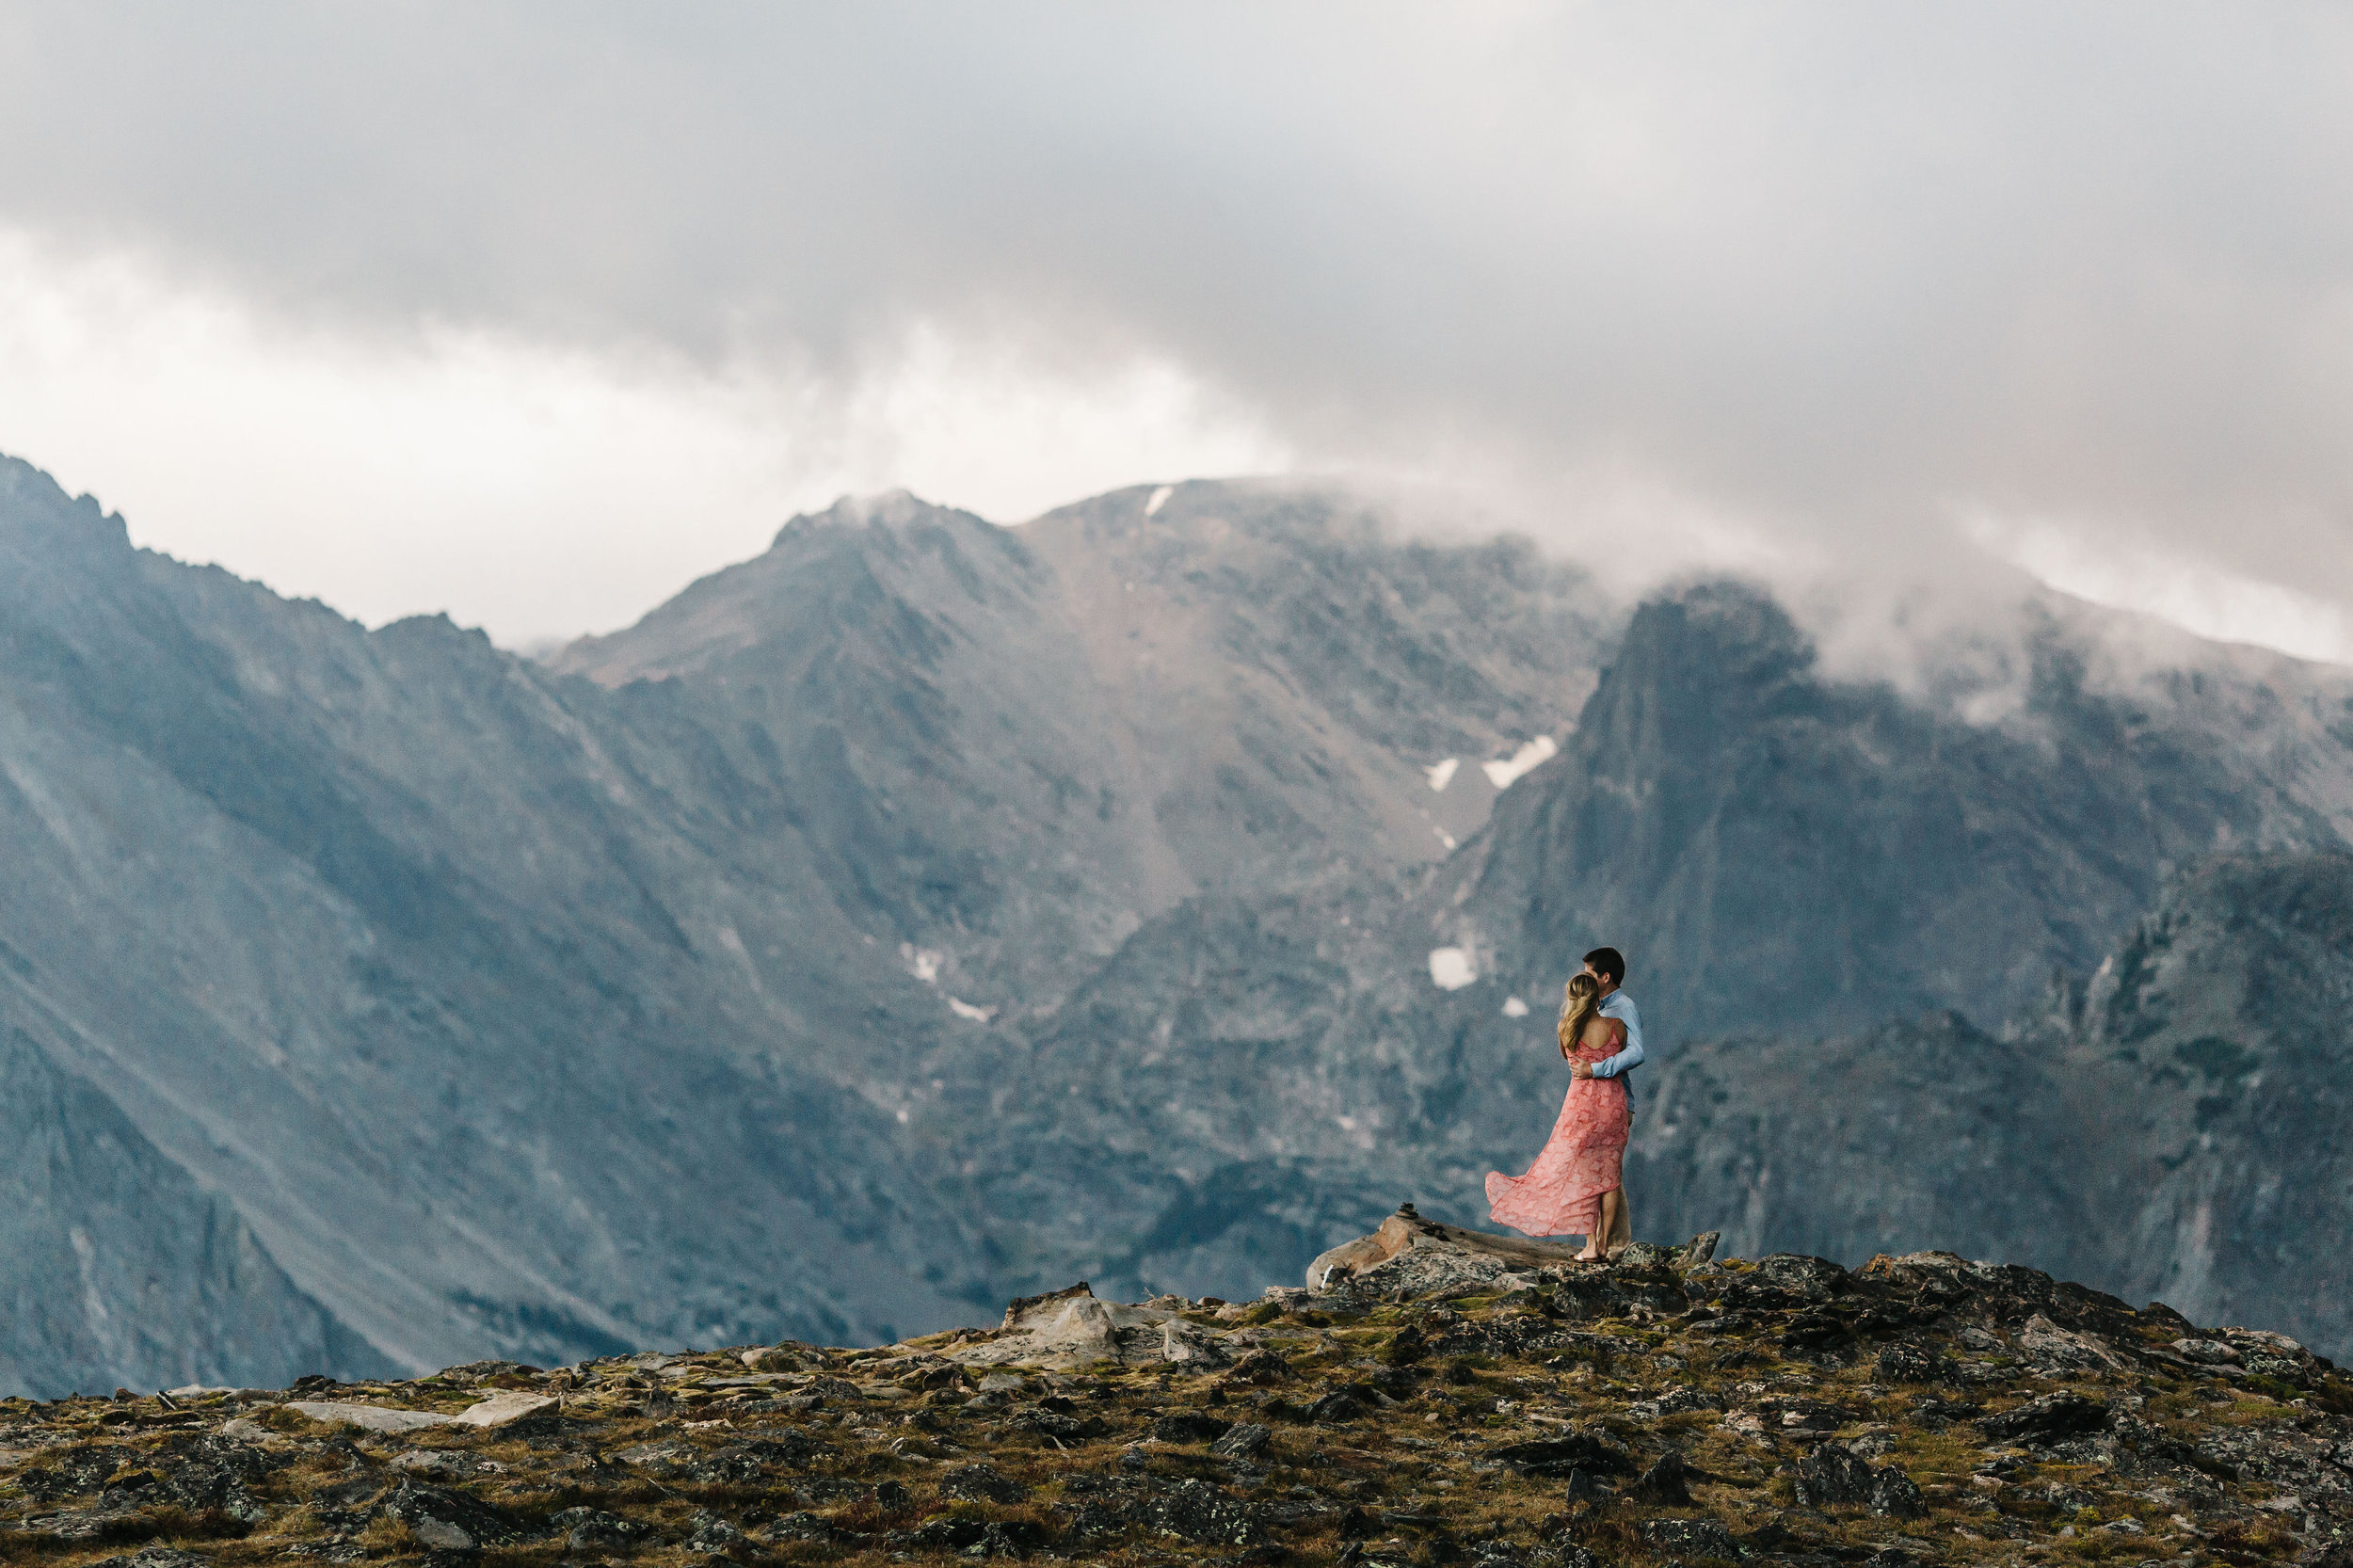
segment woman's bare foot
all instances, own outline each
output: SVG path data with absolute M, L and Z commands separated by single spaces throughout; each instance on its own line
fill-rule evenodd
M 1602 1255 L 1590 1239 L 1585 1248 L 1574 1256 L 1574 1261 L 1602 1261 Z

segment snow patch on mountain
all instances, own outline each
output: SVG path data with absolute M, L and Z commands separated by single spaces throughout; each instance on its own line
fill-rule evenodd
M 1457 947 L 1443 947 L 1431 951 L 1428 961 L 1432 982 L 1444 990 L 1456 990 L 1472 984 L 1478 979 L 1478 972 L 1471 955 L 1466 950 Z
M 1522 745 L 1511 758 L 1485 761 L 1481 769 L 1498 791 L 1508 789 L 1519 778 L 1558 753 L 1558 744 L 1548 735 L 1541 735 Z

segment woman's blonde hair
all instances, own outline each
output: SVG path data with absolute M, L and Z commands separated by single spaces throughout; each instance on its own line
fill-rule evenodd
M 1591 973 L 1579 972 L 1570 978 L 1564 988 L 1564 1002 L 1558 1027 L 1558 1040 L 1564 1058 L 1570 1055 L 1580 1040 L 1586 1025 L 1600 1010 L 1599 984 Z

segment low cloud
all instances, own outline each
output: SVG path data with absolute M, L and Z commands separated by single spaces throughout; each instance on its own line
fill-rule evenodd
M 1110 488 L 1145 475 L 1281 468 L 1288 455 L 1253 423 L 1207 408 L 1199 382 L 1176 362 L 1143 357 L 1110 366 L 1036 362 L 1016 344 L 956 343 L 919 323 L 851 376 L 824 379 L 754 360 L 713 368 L 653 344 L 588 349 L 475 325 L 389 331 L 372 323 L 303 328 L 178 286 L 141 260 L 59 258 L 20 235 L 0 241 L 0 449 L 28 457 L 125 514 L 135 542 L 188 559 L 218 563 L 371 623 L 441 611 L 521 648 L 623 625 L 696 577 L 764 550 L 782 519 L 851 493 L 906 486 L 1001 519 L 1023 519 L 1080 489 Z
M 1993 5 L 1935 13 L 1861 7 L 901 7 L 808 11 L 750 7 L 24 8 L 0 17 L 0 136 L 27 152 L 0 168 L 0 219 L 55 277 L 132 265 L 169 298 L 218 302 L 275 354 L 290 342 L 349 373 L 341 402 L 296 368 L 281 383 L 374 434 L 377 465 L 286 402 L 191 418 L 207 457 L 169 457 L 169 397 L 206 375 L 194 348 L 104 364 L 137 413 L 108 443 L 0 403 L 0 445 L 56 467 L 191 549 L 299 587 L 381 546 L 370 491 L 466 521 L 413 535 L 458 613 L 521 634 L 623 619 L 612 588 L 548 547 L 568 511 L 640 584 L 670 531 L 739 553 L 824 488 L 901 485 L 1006 517 L 1112 484 L 1238 469 L 1345 472 L 1371 484 L 1449 488 L 1637 587 L 1696 567 L 1943 583 L 1965 556 L 2299 651 L 2345 658 L 2353 395 L 2352 16 L 2335 8 Z

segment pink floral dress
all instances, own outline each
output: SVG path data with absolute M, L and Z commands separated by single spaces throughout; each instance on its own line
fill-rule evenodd
M 1596 1078 L 1573 1080 L 1549 1140 L 1526 1175 L 1513 1178 L 1493 1171 L 1486 1176 L 1485 1187 L 1493 1220 L 1529 1236 L 1570 1235 L 1592 1237 L 1600 1224 L 1600 1195 L 1621 1186 L 1623 1159 L 1631 1121 L 1625 1086 L 1615 1079 Z M 1579 1048 L 1570 1059 L 1597 1064 L 1624 1048 L 1625 1026 L 1612 1019 L 1609 1042 L 1599 1048 Z

